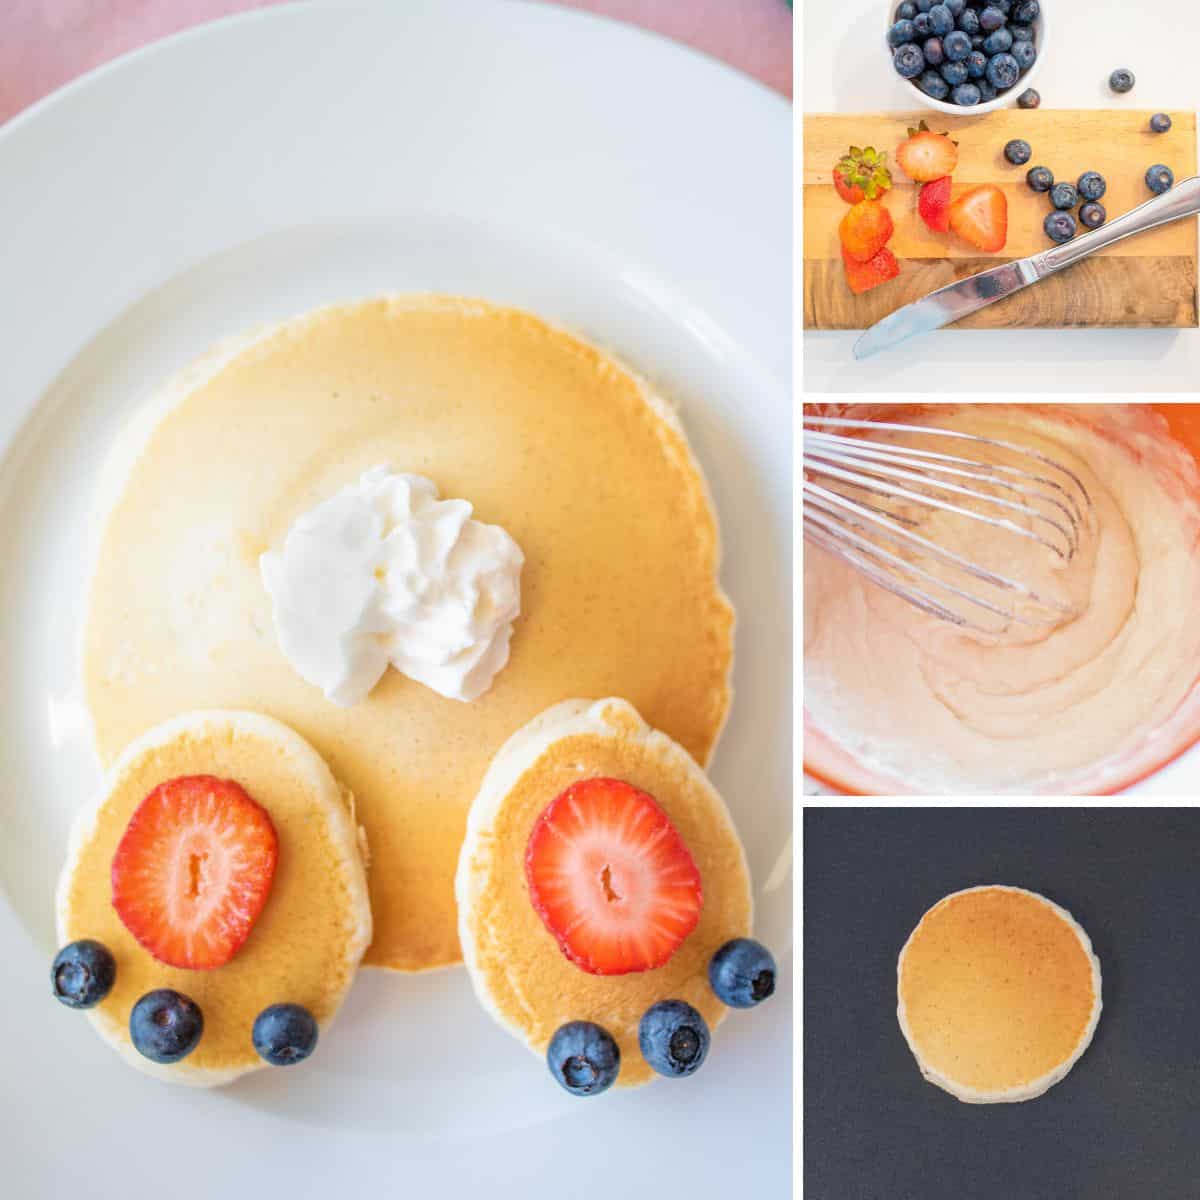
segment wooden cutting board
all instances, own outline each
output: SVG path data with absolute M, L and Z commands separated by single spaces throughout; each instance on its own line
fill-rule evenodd
M 1085 170 L 1098 170 L 1109 183 L 1103 201 L 1110 220 L 1152 197 L 1144 181 L 1145 169 L 1158 162 L 1170 166 L 1178 181 L 1197 174 L 1196 113 L 1170 112 L 1174 127 L 1164 136 L 1149 132 L 1150 110 L 1009 110 L 972 117 L 949 117 L 936 112 L 909 114 L 813 114 L 804 119 L 804 326 L 809 329 L 864 329 L 899 307 L 972 273 L 1051 247 L 1041 225 L 1050 209 L 1048 197 L 1029 190 L 1024 178 L 1030 166 L 1047 165 L 1058 180 L 1074 182 Z M 1122 242 L 977 313 L 949 328 L 1078 327 L 1196 327 L 1200 322 L 1197 292 L 1197 222 L 1187 218 Z M 985 182 L 1001 185 L 1008 198 L 1009 232 L 1005 250 L 990 257 L 952 234 L 936 234 L 927 228 L 916 211 L 917 187 L 895 166 L 895 149 L 923 116 L 934 131 L 947 131 L 960 144 L 953 196 Z M 897 227 L 889 246 L 901 262 L 901 276 L 858 297 L 846 285 L 836 229 L 847 209 L 832 185 L 833 167 L 851 145 L 887 150 L 894 186 L 884 199 Z M 1006 142 L 1023 137 L 1034 149 L 1030 164 L 1012 167 L 1002 156 Z

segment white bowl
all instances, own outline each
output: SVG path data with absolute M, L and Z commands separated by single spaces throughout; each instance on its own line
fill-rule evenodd
M 1047 28 L 1044 8 L 1054 0 L 1041 0 L 1042 12 L 1033 23 L 1038 56 L 1030 70 L 1020 77 L 1015 85 L 992 100 L 973 106 L 962 106 L 934 99 L 917 87 L 915 81 L 905 80 L 895 72 L 893 61 L 894 50 L 887 42 L 887 31 L 895 22 L 894 14 L 902 0 L 888 0 L 885 14 L 886 18 L 882 38 L 887 57 L 887 68 L 897 82 L 922 106 L 950 115 L 963 117 L 991 112 L 1015 103 L 1017 97 L 1027 88 L 1033 85 L 1045 59 L 1047 44 Z

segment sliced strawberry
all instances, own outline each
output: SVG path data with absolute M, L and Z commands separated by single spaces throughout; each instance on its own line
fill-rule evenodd
M 162 783 L 143 800 L 131 818 L 114 855 L 111 874 L 113 907 L 132 935 L 154 958 L 171 966 L 200 970 L 216 968 L 229 961 L 244 943 L 261 912 L 270 891 L 278 853 L 278 837 L 268 813 L 235 782 L 208 776 L 185 776 Z
M 952 175 L 958 161 L 958 146 L 945 134 L 930 132 L 923 121 L 918 129 L 909 129 L 909 137 L 897 148 L 896 161 L 907 176 L 915 182 L 928 182 Z
M 533 906 L 567 958 L 589 974 L 616 975 L 653 969 L 666 963 L 698 923 L 703 900 L 700 876 L 694 861 L 672 823 L 652 797 L 623 781 L 596 777 L 572 785 L 551 802 L 535 822 L 526 850 L 525 871 Z
M 898 276 L 900 272 L 899 264 L 893 253 L 886 246 L 873 258 L 867 262 L 860 262 L 852 257 L 843 248 L 843 259 L 848 285 L 855 294 L 861 294 Z
M 879 201 L 864 200 L 850 208 L 839 225 L 839 237 L 845 253 L 862 262 L 870 260 L 884 247 L 894 232 L 893 220 L 887 209 Z
M 956 234 L 980 249 L 989 252 L 996 252 L 1003 248 L 1007 239 L 1007 201 L 1004 192 L 996 185 L 981 185 L 966 192 L 951 205 L 949 216 L 950 227 Z
M 921 187 L 918 202 L 919 212 L 927 227 L 936 232 L 945 233 L 950 231 L 950 220 L 949 216 L 952 179 L 947 176 L 926 183 Z

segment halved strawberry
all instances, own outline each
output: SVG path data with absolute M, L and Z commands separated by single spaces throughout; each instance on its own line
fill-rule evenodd
M 950 228 L 949 216 L 952 180 L 948 176 L 925 183 L 921 188 L 918 200 L 918 207 L 920 215 L 928 227 L 935 232 L 944 233 L 949 232 Z
M 963 194 L 951 206 L 949 214 L 950 228 L 958 235 L 985 252 L 996 252 L 1003 248 L 1007 239 L 1007 202 L 1005 194 L 998 186 L 988 184 L 976 187 Z
M 839 237 L 845 253 L 864 263 L 874 257 L 886 244 L 894 232 L 894 223 L 888 210 L 878 201 L 864 200 L 852 206 L 839 224 Z
M 908 130 L 909 137 L 897 148 L 896 161 L 910 179 L 917 182 L 928 182 L 952 175 L 958 161 L 957 144 L 950 139 L 948 135 L 931 132 L 923 120 L 918 128 Z
M 848 284 L 855 295 L 861 294 L 898 276 L 900 272 L 899 264 L 892 251 L 885 247 L 869 261 L 861 262 L 853 258 L 843 249 L 843 260 Z
M 574 784 L 552 801 L 536 820 L 526 849 L 525 872 L 533 906 L 567 958 L 589 974 L 616 975 L 653 969 L 666 963 L 698 923 L 703 900 L 700 876 L 694 861 L 671 821 L 651 796 L 625 782 L 609 778 L 592 778 Z
M 278 852 L 278 836 L 268 813 L 235 782 L 201 775 L 174 778 L 157 786 L 135 810 L 114 855 L 111 874 L 113 907 L 132 935 L 154 958 L 171 966 L 200 970 L 216 968 L 229 961 L 244 943 L 261 912 L 271 888 Z

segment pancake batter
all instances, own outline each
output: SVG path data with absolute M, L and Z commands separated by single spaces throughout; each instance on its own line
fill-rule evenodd
M 825 551 L 805 547 L 805 705 L 808 718 L 870 769 L 912 791 L 933 793 L 1052 790 L 1072 773 L 1094 767 L 1133 748 L 1175 710 L 1200 675 L 1200 554 L 1200 479 L 1192 456 L 1167 437 L 1161 418 L 1142 406 L 931 406 L 882 419 L 937 425 L 1020 444 L 1050 456 L 1077 473 L 1094 505 L 1071 562 L 1002 531 L 937 514 L 919 532 L 983 564 L 1024 581 L 1069 611 L 1048 625 L 997 624 L 986 633 L 965 631 L 886 593 Z M 990 458 L 976 447 L 971 457 Z

